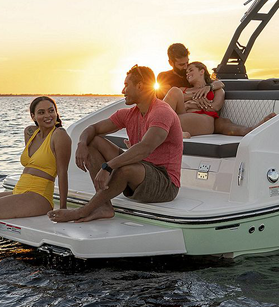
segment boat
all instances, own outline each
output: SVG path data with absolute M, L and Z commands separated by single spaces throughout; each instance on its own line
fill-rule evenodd
M 0 236 L 15 241 L 38 248 L 44 252 L 85 259 L 92 258 L 113 258 L 167 255 L 191 255 L 198 256 L 209 255 L 232 258 L 242 255 L 279 251 L 279 239 L 277 235 L 279 231 L 279 145 L 278 140 L 279 116 L 275 116 L 253 130 L 243 137 L 222 135 L 217 134 L 198 136 L 183 140 L 184 146 L 181 170 L 181 188 L 177 197 L 174 201 L 166 203 L 142 203 L 127 199 L 122 194 L 112 200 L 116 214 L 114 218 L 104 219 L 83 223 L 54 223 L 46 216 L 0 220 Z M 255 0 L 243 17 L 234 35 L 221 63 L 216 69 L 217 76 L 225 83 L 226 89 L 225 104 L 221 112 L 222 117 L 230 118 L 235 123 L 247 126 L 253 126 L 269 113 L 274 112 L 279 114 L 279 79 L 256 80 L 248 79 L 245 62 L 257 37 L 279 7 L 279 0 L 275 2 L 270 11 L 264 14 L 259 11 L 268 0 Z M 72 156 L 69 167 L 69 184 L 68 207 L 73 208 L 84 205 L 94 194 L 94 189 L 89 175 L 78 169 Z M 72 139 L 72 152 L 75 152 L 80 133 L 90 124 L 108 117 L 120 108 L 126 107 L 124 99 L 120 100 L 79 120 L 68 128 L 68 132 Z M 253 20 L 260 21 L 246 46 L 239 45 L 238 38 L 245 27 Z M 124 148 L 124 140 L 127 136 L 125 130 L 105 136 L 119 146 Z M 19 177 L 11 174 L 3 182 L 4 189 L 12 190 Z M 59 201 L 59 194 L 56 186 L 54 198 Z

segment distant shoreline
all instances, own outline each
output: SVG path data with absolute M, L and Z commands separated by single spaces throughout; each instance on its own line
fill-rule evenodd
M 103 96 L 101 97 L 110 96 L 124 96 L 121 94 L 0 94 L 0 97 L 18 96 L 24 97 L 27 96 Z
M 97 96 L 106 97 L 117 96 L 121 97 L 124 95 L 118 94 L 0 94 L 0 97 L 9 97 L 16 96 L 20 97 L 35 96 L 59 96 L 63 97 L 64 95 L 65 97 L 72 96 L 81 97 L 88 96 L 86 97 Z

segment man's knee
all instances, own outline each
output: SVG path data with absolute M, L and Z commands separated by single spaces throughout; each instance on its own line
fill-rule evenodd
M 95 136 L 88 146 L 90 147 L 88 148 L 94 148 L 98 150 L 98 149 L 102 147 L 102 145 L 104 142 L 104 141 L 103 137 L 97 136 Z
M 116 157 L 117 156 L 121 155 L 124 151 L 119 147 L 109 140 L 104 137 L 100 136 L 96 136 L 91 142 L 89 145 L 89 151 L 92 152 L 97 152 L 102 155 L 105 160 L 108 161 Z
M 107 145 L 108 140 L 104 139 L 105 138 L 99 136 L 95 136 L 91 142 L 90 142 L 88 146 L 89 152 L 90 157 L 93 158 L 97 155 L 101 154 L 103 156 L 109 150 L 108 147 L 108 143 Z
M 85 164 L 86 167 L 89 171 L 96 163 L 96 161 L 100 161 L 99 160 L 102 155 L 101 144 L 101 137 L 97 136 L 89 143 L 88 148 L 88 158 Z

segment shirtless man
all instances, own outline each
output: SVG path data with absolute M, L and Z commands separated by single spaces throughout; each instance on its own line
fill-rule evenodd
M 135 105 L 134 107 L 121 109 L 108 118 L 86 128 L 81 134 L 76 153 L 76 165 L 84 171 L 89 170 L 96 192 L 88 204 L 77 209 L 67 210 L 69 209 L 51 211 L 47 214 L 52 221 L 59 222 L 71 221 L 84 222 L 102 218 L 110 218 L 114 216 L 114 209 L 110 200 L 122 193 L 129 198 L 145 202 L 163 202 L 172 201 L 176 196 L 179 190 L 181 165 L 183 147 L 182 134 L 179 118 L 170 106 L 157 98 L 154 90 L 155 76 L 151 68 L 135 65 L 127 74 L 122 92 L 125 97 L 126 105 Z M 129 138 L 129 147 L 125 152 L 102 136 L 117 131 L 125 127 Z
M 166 71 L 158 74 L 157 81 L 160 87 L 156 94 L 160 99 L 164 98 L 172 87 L 186 88 L 191 87 L 186 78 L 186 71 L 189 61 L 189 51 L 182 43 L 176 43 L 169 46 L 168 51 L 169 64 L 172 66 L 172 70 Z M 214 133 L 217 134 L 231 135 L 240 136 L 244 136 L 258 126 L 276 115 L 275 113 L 272 113 L 267 116 L 260 122 L 256 126 L 252 127 L 241 126 L 233 123 L 230 119 L 220 117 L 214 120 Z M 191 94 L 191 98 L 195 100 L 202 99 L 203 105 L 206 100 L 206 96 L 210 90 L 216 90 L 224 87 L 224 84 L 220 81 L 214 81 L 211 86 L 206 86 L 197 91 L 193 94 Z M 184 94 L 185 101 L 189 99 L 186 92 Z M 206 103 L 210 104 L 210 100 Z

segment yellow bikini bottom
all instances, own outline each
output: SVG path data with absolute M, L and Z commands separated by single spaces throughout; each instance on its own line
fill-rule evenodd
M 48 200 L 52 207 L 53 209 L 54 205 L 53 200 L 54 186 L 54 182 L 44 178 L 28 174 L 22 174 L 13 191 L 13 194 L 22 194 L 28 192 L 33 192 L 38 194 L 42 196 Z

